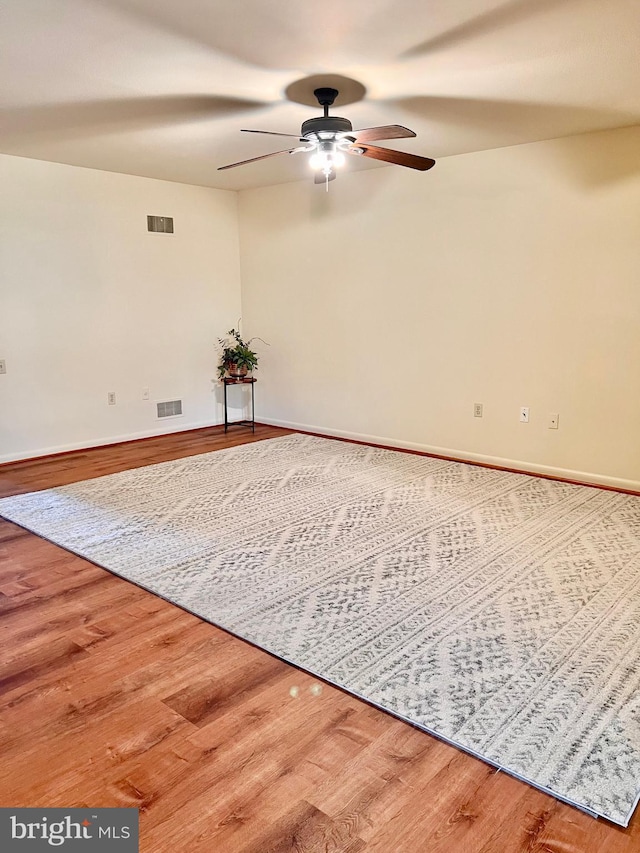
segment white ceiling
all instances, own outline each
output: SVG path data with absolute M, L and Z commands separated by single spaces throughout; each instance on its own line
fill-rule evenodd
M 216 172 L 218 166 L 288 147 L 293 140 L 239 133 L 242 127 L 297 133 L 302 122 L 321 111 L 286 100 L 287 86 L 309 75 L 338 74 L 356 79 L 367 89 L 364 99 L 333 111 L 350 119 L 355 128 L 398 123 L 417 131 L 417 138 L 378 144 L 436 157 L 640 123 L 640 0 L 287 0 L 3 0 L 0 21 L 0 150 L 4 153 L 227 189 L 240 189 L 301 179 L 311 173 L 305 155 L 276 157 L 228 171 Z M 347 168 L 397 168 L 350 156 Z M 415 179 L 428 180 L 428 171 Z

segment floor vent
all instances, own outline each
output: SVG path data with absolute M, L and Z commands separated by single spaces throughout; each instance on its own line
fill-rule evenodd
M 174 233 L 173 221 L 173 217 L 164 217 L 148 215 L 147 218 L 148 231 L 162 233 Z
M 164 418 L 181 416 L 183 414 L 182 409 L 182 400 L 174 400 L 170 401 L 157 402 L 157 418 Z

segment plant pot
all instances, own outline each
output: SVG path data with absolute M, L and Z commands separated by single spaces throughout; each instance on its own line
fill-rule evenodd
M 246 377 L 248 373 L 248 369 L 246 365 L 239 365 L 232 363 L 227 363 L 226 367 L 227 373 L 230 378 L 238 379 Z

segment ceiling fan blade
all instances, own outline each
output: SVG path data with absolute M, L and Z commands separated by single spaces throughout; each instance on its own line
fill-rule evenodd
M 325 184 L 327 181 L 327 177 L 321 172 L 317 172 L 314 176 L 314 184 Z M 328 181 L 332 181 L 336 178 L 336 174 L 333 170 L 328 177 Z
M 383 126 L 356 130 L 345 135 L 351 136 L 355 136 L 358 143 L 362 142 L 365 143 L 370 141 L 394 139 L 395 138 L 402 138 L 415 137 L 416 133 L 408 128 L 398 125 Z
M 241 132 L 247 132 L 278 136 L 285 137 L 294 138 L 298 139 L 302 141 L 304 139 L 300 135 L 296 135 L 292 134 L 260 130 L 246 129 L 241 129 Z
M 278 151 L 230 164 L 218 168 L 217 170 L 224 170 L 232 168 L 265 159 L 282 154 L 289 154 L 307 149 L 301 147 L 297 147 Z
M 358 154 L 360 151 L 362 156 L 422 171 L 426 171 L 435 165 L 435 160 L 405 152 L 368 145 L 362 145 L 358 143 L 350 149 L 347 149 L 348 153 Z

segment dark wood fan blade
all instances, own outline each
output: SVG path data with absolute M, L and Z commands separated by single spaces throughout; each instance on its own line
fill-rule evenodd
M 356 137 L 356 141 L 365 143 L 372 141 L 399 138 L 415 137 L 416 133 L 408 128 L 398 125 L 390 125 L 356 130 L 347 135 Z
M 283 137 L 295 138 L 303 141 L 303 138 L 299 135 L 290 134 L 286 133 L 274 132 L 261 130 L 245 129 L 241 129 L 241 132 L 259 133 L 259 134 L 280 136 Z
M 317 172 L 314 177 L 314 184 L 325 184 L 327 180 L 326 176 L 321 172 Z M 336 178 L 336 174 L 333 170 L 329 175 L 328 180 L 331 181 Z
M 298 148 L 287 149 L 278 151 L 241 161 L 220 167 L 216 170 L 224 170 L 247 164 L 253 162 L 286 153 L 289 154 L 299 150 L 305 150 Z
M 435 165 L 435 160 L 405 152 L 373 146 L 356 144 L 352 147 L 360 150 L 362 156 L 422 171 L 426 171 Z M 358 153 L 358 150 L 347 149 L 349 153 Z

